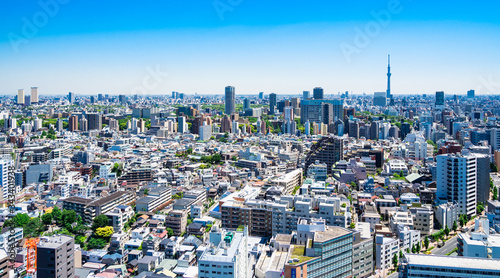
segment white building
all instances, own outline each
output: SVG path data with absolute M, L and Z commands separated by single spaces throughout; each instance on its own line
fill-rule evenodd
M 376 251 L 375 255 L 376 257 L 376 268 L 382 270 L 390 268 L 392 265 L 392 259 L 395 254 L 399 257 L 400 243 L 398 239 L 387 237 L 382 236 L 384 235 L 376 234 Z
M 8 167 L 13 166 L 13 161 L 10 159 L 1 159 L 0 162 L 0 185 L 2 188 L 3 199 L 5 200 L 8 199 L 9 193 L 9 184 L 8 180 L 9 172 L 10 172 Z M 12 169 L 12 175 L 14 178 L 14 174 Z
M 212 229 L 210 236 L 210 247 L 205 250 L 199 259 L 198 268 L 198 278 L 249 278 L 248 241 L 248 231 L 246 226 L 243 232 L 227 232 L 224 230 Z
M 384 170 L 384 174 L 385 173 L 392 176 L 392 175 L 396 174 L 400 175 L 401 171 L 402 171 L 404 176 L 408 175 L 408 169 L 405 162 L 402 160 L 392 159 L 394 160 L 389 160 L 386 164 L 385 162 L 383 166 Z
M 436 219 L 441 226 L 441 227 L 445 227 L 448 226 L 451 230 L 451 226 L 452 228 L 454 222 L 457 222 L 457 226 L 458 224 L 459 217 L 458 208 L 458 204 L 456 203 L 447 202 L 436 207 L 435 210 L 435 215 Z
M 500 235 L 489 235 L 489 220 L 484 217 L 475 221 L 475 228 L 474 232 L 466 233 L 462 233 L 458 235 L 457 243 L 458 247 L 458 255 L 466 257 L 473 257 L 500 259 Z
M 476 204 L 477 168 L 477 157 L 472 155 L 448 154 L 437 156 L 437 191 L 436 195 L 440 200 L 444 200 L 447 202 L 454 202 L 458 203 L 458 214 L 466 214 L 469 216 L 476 216 Z
M 203 126 L 199 127 L 199 140 L 204 141 L 209 141 L 212 135 L 212 127 L 213 126 L 204 124 Z

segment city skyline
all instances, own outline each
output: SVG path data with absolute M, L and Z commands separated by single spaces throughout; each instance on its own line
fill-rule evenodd
M 214 6 L 212 2 L 196 5 L 153 2 L 152 6 L 104 4 L 89 0 L 84 4 L 69 1 L 50 9 L 36 3 L 19 6 L 7 3 L 2 15 L 6 22 L 0 28 L 0 57 L 4 62 L 0 67 L 0 95 L 13 95 L 21 88 L 27 89 L 33 84 L 40 87 L 40 95 L 66 94 L 70 90 L 78 95 L 102 93 L 117 94 L 165 94 L 176 91 L 192 94 L 223 94 L 223 88 L 229 84 L 236 87 L 241 94 L 256 94 L 260 92 L 281 94 L 299 94 L 316 86 L 323 87 L 326 95 L 348 91 L 352 94 L 370 94 L 387 89 L 387 54 L 392 56 L 391 93 L 395 95 L 408 94 L 432 94 L 437 91 L 461 95 L 473 88 L 478 95 L 500 93 L 500 72 L 496 67 L 500 59 L 495 51 L 500 41 L 496 35 L 500 29 L 500 22 L 493 12 L 499 4 L 450 6 L 445 4 L 431 5 L 427 2 L 391 1 L 374 3 L 363 1 L 363 5 L 342 2 L 305 4 L 297 1 L 290 5 L 280 1 L 273 3 L 239 1 L 235 6 Z M 117 9 L 117 13 L 106 13 L 107 8 Z M 131 14 L 135 20 L 131 20 L 124 14 Z

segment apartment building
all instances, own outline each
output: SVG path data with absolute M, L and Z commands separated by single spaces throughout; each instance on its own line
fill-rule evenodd
M 400 248 L 400 243 L 398 239 L 384 236 L 377 233 L 375 241 L 376 247 L 375 253 L 376 259 L 376 269 L 382 270 L 390 268 L 392 265 L 392 260 L 393 256 L 399 252 Z
M 138 212 L 143 211 L 152 212 L 156 210 L 160 207 L 168 202 L 172 199 L 171 191 L 171 187 L 157 187 L 155 188 L 149 189 L 148 195 L 137 200 L 136 203 L 136 211 Z
M 250 277 L 248 254 L 248 232 L 246 228 L 241 232 L 227 231 L 214 227 L 210 235 L 210 247 L 203 252 L 198 261 L 198 277 L 203 278 L 249 278 Z
M 295 187 L 302 186 L 303 172 L 301 168 L 299 168 L 269 181 L 264 188 L 265 189 L 266 189 L 273 186 L 283 187 L 284 189 L 285 194 L 291 194 Z
M 75 248 L 73 237 L 57 235 L 59 236 L 53 236 L 47 239 L 41 239 L 37 247 L 37 277 L 56 278 L 64 277 L 71 278 L 75 276 L 74 257 Z
M 132 192 L 126 191 L 118 191 L 96 200 L 90 198 L 72 197 L 63 200 L 63 209 L 74 210 L 77 214 L 81 216 L 85 223 L 91 223 L 94 218 L 99 215 L 108 213 L 120 205 L 127 205 L 131 203 L 135 200 L 135 196 Z
M 112 226 L 114 230 L 115 233 L 119 233 L 123 232 L 124 224 L 131 219 L 134 215 L 134 211 L 132 207 L 124 205 L 120 205 L 116 207 L 116 208 L 109 212 L 105 213 L 105 214 L 109 219 L 110 226 Z
M 476 214 L 477 165 L 477 157 L 472 155 L 448 154 L 437 156 L 437 191 L 436 196 L 443 202 L 449 202 L 458 203 L 458 211 L 459 215 L 465 214 L 469 216 L 475 216 Z
M 0 278 L 8 278 L 9 276 L 9 269 L 10 271 L 9 264 L 9 257 L 6 251 L 2 249 L 0 249 Z
M 171 228 L 173 231 L 174 235 L 178 236 L 182 234 L 182 233 L 186 231 L 187 221 L 187 212 L 183 210 L 171 210 L 165 220 L 165 227 L 167 228 Z

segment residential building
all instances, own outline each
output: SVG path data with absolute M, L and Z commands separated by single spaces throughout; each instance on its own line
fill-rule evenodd
M 37 248 L 37 277 L 57 278 L 64 277 L 71 278 L 75 276 L 75 268 L 74 263 L 75 259 L 74 252 L 75 254 L 74 238 L 68 236 L 59 235 L 48 238 L 44 238 L 39 241 Z

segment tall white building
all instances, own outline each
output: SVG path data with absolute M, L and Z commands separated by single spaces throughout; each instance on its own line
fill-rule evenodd
M 437 155 L 437 198 L 446 202 L 458 203 L 458 212 L 460 215 L 465 214 L 471 216 L 476 216 L 476 198 L 477 176 L 477 160 L 475 156 L 471 155 L 449 154 Z
M 24 103 L 25 98 L 24 93 L 24 89 L 19 89 L 18 92 L 17 100 L 17 104 L 24 104 L 25 102 Z
M 392 265 L 392 259 L 394 256 L 394 254 L 398 254 L 399 252 L 400 243 L 398 239 L 393 238 L 389 237 L 384 237 L 383 235 L 377 234 L 375 244 L 376 242 L 376 254 L 375 252 L 376 260 L 376 268 L 382 270 L 390 268 Z
M 39 102 L 38 93 L 38 87 L 31 87 L 31 103 L 37 103 Z
M 9 170 L 9 166 L 13 166 L 13 161 L 10 159 L 3 159 L 1 160 L 0 161 L 0 185 L 2 188 L 2 192 L 3 200 L 4 200 L 8 199 L 9 191 L 8 193 L 9 186 L 8 182 Z

